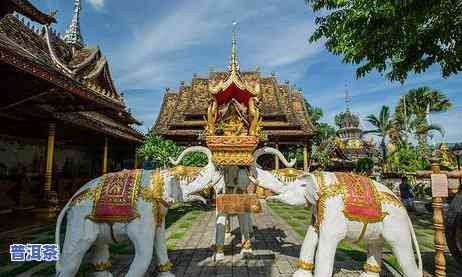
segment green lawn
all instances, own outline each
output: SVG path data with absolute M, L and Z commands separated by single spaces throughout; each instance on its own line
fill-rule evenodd
M 432 214 L 422 214 L 417 216 L 411 214 L 411 219 L 413 223 L 421 251 L 424 267 L 427 272 L 433 273 L 434 269 L 433 259 L 434 259 L 433 237 Z M 291 206 L 275 201 L 269 201 L 268 204 L 272 211 L 278 215 L 283 219 L 302 237 L 305 235 L 307 228 L 311 223 L 311 212 L 309 208 Z M 345 260 L 350 259 L 362 262 L 366 260 L 366 247 L 365 243 L 354 244 L 344 241 L 338 245 L 336 259 L 341 260 Z M 448 256 L 447 260 L 448 276 L 458 276 L 462 270 L 462 266 L 456 263 L 452 257 Z M 385 244 L 384 255 L 385 261 L 394 268 L 399 270 L 398 263 L 392 254 L 389 246 Z

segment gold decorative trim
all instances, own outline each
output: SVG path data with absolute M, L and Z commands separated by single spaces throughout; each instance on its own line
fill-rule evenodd
M 166 262 L 166 263 L 158 265 L 158 272 L 170 272 L 172 270 L 173 264 L 169 261 Z
M 302 176 L 306 174 L 304 171 L 295 169 L 293 168 L 281 168 L 283 169 L 278 169 L 272 170 L 273 175 L 274 175 L 279 178 L 286 182 L 291 182 L 295 181 L 296 178 Z
M 309 271 L 313 270 L 314 268 L 314 263 L 306 262 L 308 261 L 298 260 L 297 263 L 297 267 L 304 270 Z
M 77 205 L 86 200 L 90 200 L 94 201 L 96 197 L 96 192 L 97 194 L 98 187 L 92 187 L 94 188 L 89 188 L 81 192 L 74 197 L 72 199 L 70 205 Z
M 213 153 L 213 161 L 218 165 L 250 165 L 254 162 L 252 154 L 256 147 L 258 143 L 258 138 L 255 136 L 206 136 L 207 145 Z
M 224 245 L 212 245 L 213 248 L 215 252 L 220 253 L 224 253 Z
M 319 229 L 321 224 L 324 219 L 324 215 L 326 203 L 328 199 L 338 196 L 340 196 L 343 200 L 344 198 L 344 189 L 343 185 L 339 184 L 334 184 L 321 190 L 320 196 L 317 202 L 316 217 L 316 221 L 314 225 L 315 229 L 319 234 Z
M 379 273 L 381 272 L 381 267 L 377 265 L 371 265 L 367 263 L 366 262 L 363 266 L 363 268 L 364 272 Z
M 179 165 L 170 169 L 170 175 L 175 177 L 180 178 L 196 177 L 203 168 L 204 167 L 199 167 L 187 166 Z
M 386 192 L 380 192 L 379 195 L 381 203 L 386 203 L 394 206 L 400 208 L 404 208 L 404 206 L 401 201 L 398 197 L 390 193 Z
M 93 265 L 96 272 L 100 272 L 107 271 L 110 269 L 111 269 L 112 265 L 110 261 L 100 261 L 102 262 L 98 262 Z
M 245 240 L 242 245 L 242 248 L 248 250 L 252 249 L 251 241 L 249 240 Z

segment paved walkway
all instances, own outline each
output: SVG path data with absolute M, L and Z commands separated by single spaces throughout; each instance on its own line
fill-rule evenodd
M 295 264 L 298 258 L 302 240 L 285 222 L 276 215 L 272 214 L 270 209 L 265 206 L 264 213 L 254 215 L 255 223 L 258 228 L 255 233 L 255 241 L 253 242 L 254 256 L 249 259 L 241 259 L 239 254 L 240 248 L 240 234 L 236 218 L 232 219 L 231 225 L 232 235 L 225 240 L 225 260 L 216 264 L 211 258 L 213 253 L 209 246 L 213 244 L 215 211 L 207 212 L 204 216 L 197 220 L 185 237 L 176 242 L 176 250 L 169 252 L 169 257 L 174 266 L 173 271 L 177 277 L 197 277 L 208 276 L 231 277 L 261 276 L 282 277 L 291 276 L 296 269 Z M 356 270 L 361 268 L 361 264 L 348 261 L 336 263 L 335 276 L 359 276 L 360 273 Z M 130 260 L 113 260 L 115 276 L 122 276 L 127 272 Z M 155 276 L 155 266 L 154 262 L 146 276 Z M 387 273 L 382 276 L 392 276 Z

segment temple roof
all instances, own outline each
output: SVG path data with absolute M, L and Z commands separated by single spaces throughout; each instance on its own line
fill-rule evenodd
M 55 17 L 43 13 L 39 10 L 27 0 L 2 0 L 0 3 L 0 19 L 3 15 L 15 12 L 21 13 L 22 15 L 26 16 L 30 19 L 41 24 L 47 24 L 56 23 Z
M 302 142 L 314 134 L 316 130 L 309 117 L 304 104 L 304 96 L 298 91 L 293 89 L 287 84 L 280 84 L 275 76 L 263 76 L 257 71 L 245 71 L 240 73 L 240 77 L 246 82 L 260 87 L 258 94 L 260 100 L 259 105 L 263 121 L 263 132 L 269 135 L 269 140 L 292 141 L 296 140 Z M 209 83 L 221 83 L 229 77 L 229 71 L 220 72 L 210 72 L 208 77 L 193 77 L 191 84 L 182 83 L 177 92 L 169 91 L 165 93 L 164 98 L 159 115 L 151 131 L 157 134 L 165 136 L 177 141 L 182 137 L 189 139 L 196 139 L 205 127 L 207 110 L 210 100 Z
M 114 135 L 124 133 L 128 140 L 142 141 L 143 135 L 131 128 L 129 124 L 141 124 L 129 112 L 123 100 L 114 85 L 107 60 L 99 48 L 83 48 L 73 49 L 72 45 L 66 42 L 48 26 L 35 27 L 30 25 L 27 21 L 11 14 L 7 14 L 0 19 L 0 64 L 5 64 L 21 73 L 22 78 L 29 80 L 33 77 L 45 89 L 53 88 L 54 92 L 42 97 L 36 97 L 35 103 L 41 102 L 40 107 L 47 107 L 47 111 L 54 111 L 64 112 L 86 111 L 96 111 L 98 115 L 92 114 L 96 121 L 101 120 L 101 116 L 108 117 L 126 127 L 124 128 L 111 126 Z M 11 80 L 7 84 L 17 90 L 17 94 L 5 95 L 12 104 L 22 98 L 21 93 L 30 94 L 34 91 L 38 94 L 47 92 L 36 89 L 25 91 L 26 83 L 19 81 Z M 60 98 L 72 102 L 61 102 Z M 62 103 L 58 107 L 55 103 Z

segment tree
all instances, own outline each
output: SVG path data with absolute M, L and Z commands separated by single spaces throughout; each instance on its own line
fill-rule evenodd
M 146 135 L 144 144 L 139 148 L 137 150 L 137 155 L 141 157 L 154 163 L 154 168 L 165 167 L 170 163 L 169 158 L 176 158 L 184 149 L 184 147 L 177 145 L 174 141 L 170 140 L 164 139 L 160 136 L 150 133 Z M 202 153 L 196 153 L 191 153 L 185 156 L 181 163 L 182 165 L 191 166 L 205 166 L 207 163 L 207 157 Z
M 323 141 L 335 136 L 336 133 L 335 128 L 327 123 L 319 122 L 319 120 L 323 117 L 323 113 L 322 108 L 318 107 L 314 107 L 308 103 L 305 98 L 305 101 L 304 99 L 306 109 L 308 116 L 313 124 L 318 130 L 318 132 L 313 139 L 314 144 L 318 144 L 318 145 Z
M 380 146 L 382 151 L 383 167 L 387 156 L 386 139 L 393 128 L 393 122 L 390 114 L 390 110 L 388 106 L 382 106 L 378 116 L 371 114 L 367 116 L 367 121 L 373 125 L 376 129 L 366 131 L 363 133 L 370 133 L 375 134 L 381 138 Z
M 428 114 L 438 113 L 447 111 L 452 106 L 451 102 L 444 93 L 430 88 L 430 87 L 423 86 L 418 88 L 409 90 L 401 99 L 395 109 L 395 126 L 406 133 L 413 132 L 419 144 L 419 148 L 421 149 L 422 158 L 427 157 L 428 151 L 428 146 L 427 142 L 429 137 L 433 131 L 437 131 L 442 135 L 444 135 L 444 131 L 442 127 L 437 124 L 430 123 L 427 118 Z
M 421 73 L 434 64 L 439 64 L 442 74 L 445 78 L 462 70 L 462 0 L 400 0 L 378 1 L 350 0 L 305 0 L 315 12 L 321 12 L 315 21 L 317 28 L 310 38 L 311 42 L 323 40 L 328 51 L 336 55 L 343 55 L 343 62 L 358 65 L 356 72 L 358 78 L 363 77 L 374 69 L 385 74 L 388 80 L 404 82 L 410 72 Z

